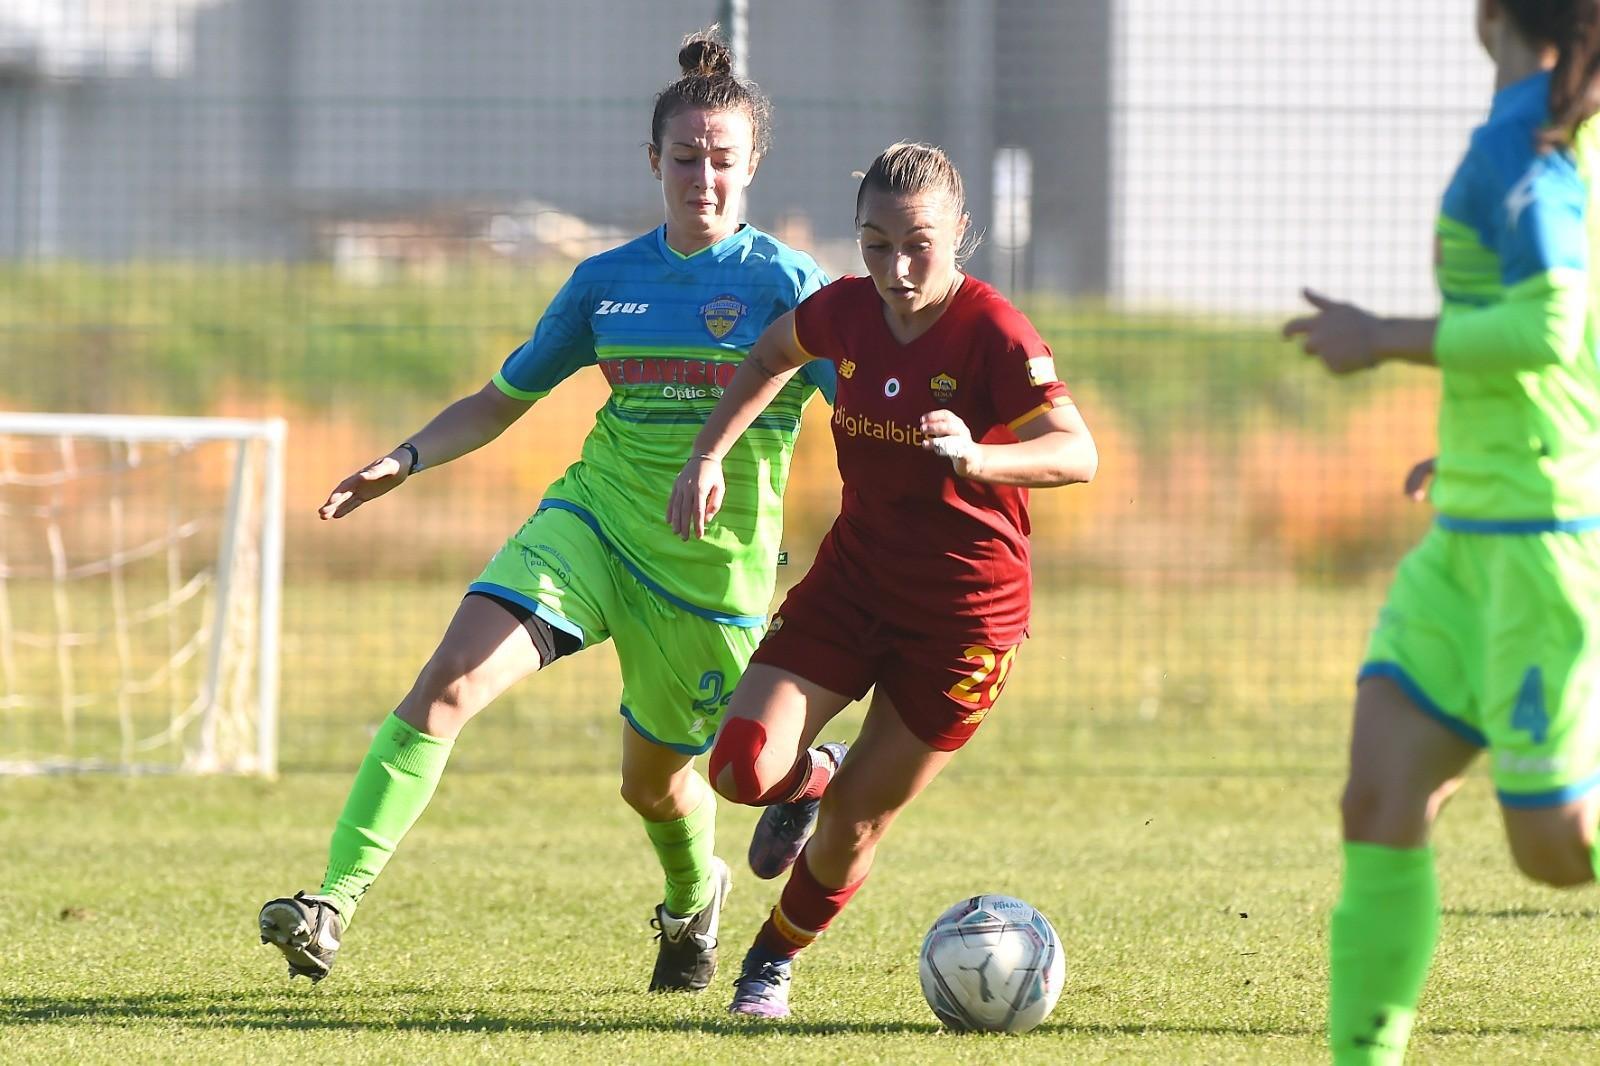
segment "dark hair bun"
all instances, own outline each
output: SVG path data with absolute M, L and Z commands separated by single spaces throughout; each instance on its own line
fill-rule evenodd
M 721 77 L 731 76 L 733 69 L 733 56 L 728 46 L 721 41 L 703 33 L 688 37 L 677 56 L 683 76 Z

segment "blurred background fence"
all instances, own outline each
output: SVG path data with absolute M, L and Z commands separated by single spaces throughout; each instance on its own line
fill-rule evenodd
M 1093 486 L 1034 494 L 1037 623 L 985 743 L 1011 746 L 1018 767 L 1111 736 L 1139 745 L 1191 745 L 1241 730 L 1264 742 L 1248 759 L 1335 761 L 1354 668 L 1388 570 L 1429 519 L 1399 492 L 1408 465 L 1431 451 L 1436 382 L 1422 370 L 1332 382 L 1276 338 L 1305 283 L 1391 312 L 1431 309 L 1431 230 L 1438 194 L 1490 94 L 1489 69 L 1472 38 L 1472 0 L 1220 0 L 1202 6 L 1178 0 L 751 0 L 746 62 L 776 104 L 774 143 L 751 192 L 750 219 L 845 273 L 854 267 L 852 174 L 895 139 L 928 139 L 947 146 L 967 179 L 972 216 L 989 237 L 971 268 L 1009 291 L 1041 327 L 1101 444 L 1101 474 Z M 348 768 L 431 649 L 464 585 L 576 453 L 606 390 L 598 372 L 568 382 L 497 443 L 337 525 L 317 524 L 313 510 L 335 481 L 486 380 L 529 331 L 574 261 L 660 223 L 660 195 L 644 161 L 652 95 L 674 78 L 677 41 L 736 6 L 711 0 L 455 0 L 0 0 L 0 409 L 280 416 L 290 423 L 281 759 L 285 768 Z M 614 759 L 617 687 L 609 651 L 594 651 L 528 682 L 473 726 L 460 765 L 548 768 L 547 748 Z M 838 505 L 825 410 L 811 410 L 788 499 L 789 581 L 799 576 Z

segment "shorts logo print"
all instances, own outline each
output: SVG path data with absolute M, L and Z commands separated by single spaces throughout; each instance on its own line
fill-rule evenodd
M 532 547 L 519 543 L 518 547 L 521 553 L 523 562 L 530 573 L 536 577 L 547 574 L 558 587 L 565 588 L 570 584 L 572 567 L 569 561 L 554 546 L 547 544 L 539 544 Z

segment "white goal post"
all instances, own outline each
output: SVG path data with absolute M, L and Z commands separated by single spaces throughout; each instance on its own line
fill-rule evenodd
M 286 426 L 282 420 L 0 412 L 0 775 L 90 771 L 276 774 Z

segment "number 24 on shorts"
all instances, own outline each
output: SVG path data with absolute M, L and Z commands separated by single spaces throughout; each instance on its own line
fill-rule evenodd
M 988 705 L 999 693 L 1011 668 L 1017 649 L 1016 645 L 1000 653 L 987 647 L 974 645 L 966 648 L 963 653 L 964 658 L 975 661 L 978 666 L 948 690 L 948 695 L 953 699 L 977 705 Z

